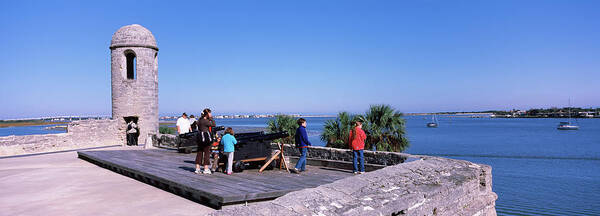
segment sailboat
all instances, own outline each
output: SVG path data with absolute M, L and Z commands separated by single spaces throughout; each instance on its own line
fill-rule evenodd
M 436 128 L 438 127 L 438 123 L 436 115 L 433 115 L 432 118 L 432 122 L 427 123 L 427 127 L 431 127 Z
M 560 122 L 557 128 L 559 130 L 578 130 L 579 128 L 580 127 L 571 123 L 570 103 L 570 99 L 569 101 L 568 116 L 568 121 L 566 122 Z

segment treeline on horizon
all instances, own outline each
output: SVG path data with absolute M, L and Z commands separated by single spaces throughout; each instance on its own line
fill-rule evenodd
M 564 107 L 560 108 L 554 107 L 550 107 L 552 108 L 535 108 L 526 110 L 525 112 L 528 113 L 536 114 L 541 113 L 566 113 L 570 111 L 571 113 L 586 112 L 594 112 L 599 113 L 600 111 L 600 107 L 598 108 L 592 108 L 570 107 Z M 441 112 L 431 113 L 434 114 L 458 114 L 481 113 L 492 113 L 498 115 L 505 115 L 514 113 L 520 111 L 517 109 L 507 110 L 492 110 L 482 111 L 460 112 Z

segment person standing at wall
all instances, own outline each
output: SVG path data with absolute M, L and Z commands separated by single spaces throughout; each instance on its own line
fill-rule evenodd
M 189 121 L 186 113 L 183 113 L 181 117 L 179 118 L 178 119 L 176 124 L 177 128 L 177 131 L 179 135 L 191 132 L 191 125 Z
M 365 172 L 364 159 L 364 154 L 363 154 L 366 136 L 365 132 L 362 129 L 362 122 L 356 121 L 353 128 L 349 134 L 349 146 L 353 151 L 353 173 L 355 174 L 359 173 L 362 174 Z M 357 160 L 361 161 L 360 162 L 360 173 L 357 164 Z
M 232 173 L 233 160 L 234 156 L 234 152 L 235 150 L 234 145 L 238 143 L 234 136 L 234 132 L 232 128 L 228 127 L 225 131 L 225 135 L 221 138 L 221 143 L 224 147 L 224 154 L 227 158 L 227 167 L 226 171 L 227 175 L 231 175 Z
M 136 123 L 132 118 L 128 123 L 127 126 L 127 135 L 126 133 L 127 139 L 127 145 L 132 146 L 137 146 L 137 138 L 139 135 L 139 129 Z
M 211 132 L 211 128 L 216 126 L 215 122 L 212 117 L 211 110 L 207 108 L 208 109 L 204 109 L 200 119 L 197 120 L 198 129 L 199 133 L 196 137 L 198 147 L 198 151 L 195 162 L 196 166 L 195 173 L 199 174 L 201 173 L 200 166 L 204 166 L 203 174 L 212 174 L 209 168 L 210 162 L 210 153 L 211 145 L 213 141 L 212 133 Z
M 295 167 L 292 171 L 296 173 L 302 172 L 306 171 L 306 163 L 307 151 L 307 147 L 312 145 L 308 139 L 307 133 L 306 130 L 306 126 L 307 124 L 305 119 L 301 118 L 297 120 L 297 124 L 299 125 L 296 131 L 295 138 L 296 147 L 300 149 L 301 155 Z
M 197 128 L 197 122 L 196 122 L 197 120 L 194 115 L 190 115 L 189 121 L 190 123 L 191 131 L 195 131 L 199 130 Z

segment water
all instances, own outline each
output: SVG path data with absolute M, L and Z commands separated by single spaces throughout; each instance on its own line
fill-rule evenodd
M 426 123 L 431 120 L 431 116 L 407 116 L 407 132 L 411 145 L 406 153 L 436 155 L 491 165 L 493 177 L 493 189 L 499 196 L 495 206 L 499 215 L 600 215 L 600 119 L 579 119 L 580 131 L 560 131 L 555 128 L 562 119 L 506 119 L 472 118 L 439 116 L 439 128 L 426 128 Z M 217 124 L 237 128 L 254 128 L 258 130 L 267 126 L 268 117 L 259 119 L 216 119 Z M 325 121 L 332 118 L 307 118 L 309 140 L 315 145 L 325 145 L 319 138 Z M 21 134 L 31 129 L 35 133 L 54 133 L 58 131 L 48 131 L 35 126 L 10 129 Z M 5 135 L 7 128 L 0 128 L 0 135 Z
M 31 126 L 9 127 L 0 128 L 0 136 L 4 136 L 15 135 L 19 136 L 23 135 L 44 134 L 49 134 L 64 133 L 67 131 L 63 130 L 55 129 L 47 130 L 43 128 L 50 127 L 59 125 L 61 124 L 57 124 L 55 125 L 47 125 Z
M 411 143 L 407 153 L 418 154 L 437 155 L 491 165 L 493 177 L 493 189 L 499 196 L 496 205 L 498 215 L 600 215 L 600 119 L 579 119 L 580 131 L 560 131 L 555 128 L 562 119 L 507 119 L 473 118 L 440 116 L 438 128 L 427 128 L 426 123 L 430 121 L 431 116 L 407 116 L 407 134 Z M 325 121 L 332 118 L 307 118 L 309 139 L 313 145 L 325 145 L 319 138 Z M 265 127 L 268 119 L 227 119 L 218 121 L 218 125 L 256 127 Z
M 580 131 L 558 131 L 556 127 L 561 119 L 505 119 L 441 117 L 439 128 L 430 128 L 424 127 L 431 117 L 413 116 L 407 118 L 407 133 L 411 141 L 411 146 L 406 153 L 437 155 L 491 165 L 493 177 L 493 189 L 499 196 L 496 207 L 498 215 L 600 215 L 600 119 L 579 119 Z
M 407 132 L 412 144 L 409 153 L 416 153 L 461 155 L 479 155 L 503 157 L 523 157 L 560 158 L 593 159 L 600 160 L 600 119 L 579 119 L 580 130 L 572 131 L 557 130 L 556 127 L 561 119 L 532 119 L 480 118 L 448 117 L 440 117 L 440 124 L 438 128 L 428 128 L 424 125 L 430 120 L 423 117 L 412 116 L 407 118 Z

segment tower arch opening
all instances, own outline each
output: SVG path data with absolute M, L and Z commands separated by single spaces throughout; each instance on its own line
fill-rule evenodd
M 137 73 L 136 72 L 137 64 L 137 60 L 135 52 L 131 50 L 128 50 L 124 53 L 126 57 L 126 66 L 127 71 L 126 75 L 127 79 L 131 80 L 135 80 L 136 78 Z

